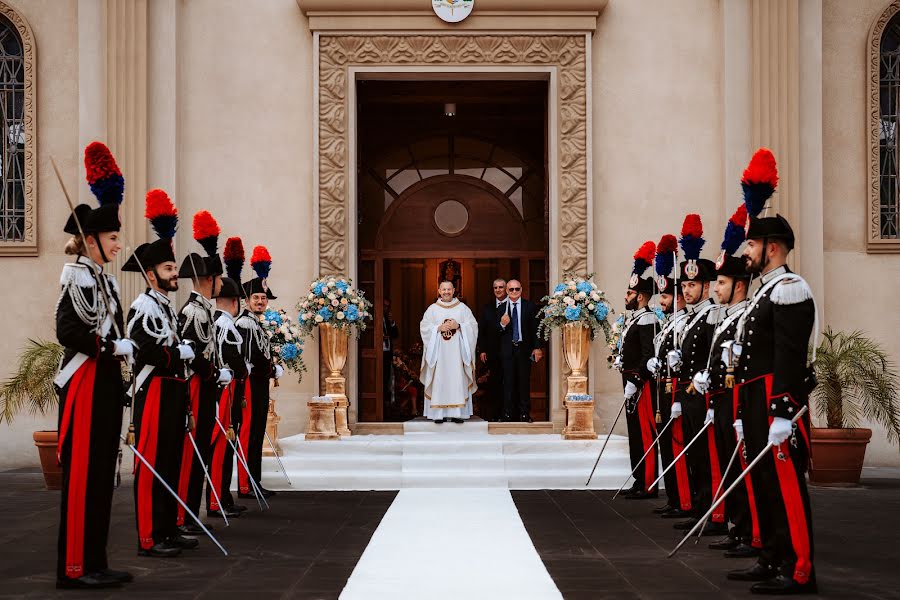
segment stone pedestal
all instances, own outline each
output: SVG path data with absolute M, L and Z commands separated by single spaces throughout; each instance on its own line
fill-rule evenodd
M 346 380 L 344 376 L 338 377 L 326 377 L 326 396 L 333 402 L 334 408 L 334 416 L 335 430 L 338 435 L 343 437 L 352 435 L 348 425 L 348 413 L 349 401 L 345 393 L 345 388 Z
M 567 400 L 562 401 L 567 411 L 567 419 L 566 426 L 562 433 L 563 438 L 569 440 L 596 440 L 597 436 L 593 424 L 594 400 Z
M 335 430 L 335 407 L 333 402 L 327 397 L 315 397 L 307 403 L 309 410 L 309 418 L 307 432 L 305 436 L 305 440 L 336 440 L 340 439 Z

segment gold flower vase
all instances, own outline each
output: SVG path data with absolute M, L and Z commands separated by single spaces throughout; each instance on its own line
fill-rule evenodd
M 588 395 L 586 366 L 589 358 L 591 329 L 581 323 L 567 323 L 562 328 L 563 350 L 566 362 L 571 372 L 567 378 L 566 399 L 571 395 Z M 562 433 L 564 439 L 597 439 L 593 424 L 594 401 L 573 401 L 565 400 L 564 405 L 566 409 L 566 425 Z
M 349 328 L 340 329 L 324 323 L 319 325 L 320 339 L 320 347 L 328 374 L 326 378 L 326 396 L 330 398 L 334 404 L 335 416 L 335 431 L 340 436 L 348 436 L 352 435 L 348 425 L 348 409 L 349 403 L 346 393 L 346 379 L 342 373 L 348 356 L 349 336 Z

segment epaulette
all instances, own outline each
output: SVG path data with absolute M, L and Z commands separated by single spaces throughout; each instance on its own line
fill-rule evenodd
M 201 323 L 207 323 L 209 319 L 208 315 L 208 311 L 198 304 L 192 301 L 188 301 L 182 308 L 181 313 L 187 317 L 186 323 L 190 323 L 193 319 Z
M 223 343 L 240 346 L 243 342 L 243 338 L 236 328 L 234 319 L 227 314 L 224 313 L 216 319 L 215 324 L 217 332 L 217 339 L 220 348 Z
M 656 313 L 652 311 L 648 311 L 640 316 L 637 321 L 636 325 L 653 325 L 657 323 L 657 318 Z
M 238 318 L 235 323 L 237 327 L 240 327 L 244 329 L 252 329 L 255 323 L 259 324 L 255 317 L 245 314 Z
M 721 305 L 716 305 L 708 311 L 706 320 L 707 324 L 715 326 L 719 323 L 722 310 L 728 307 L 724 307 Z
M 800 303 L 813 298 L 812 290 L 804 279 L 798 276 L 792 276 L 779 282 L 774 288 L 771 293 L 771 299 L 773 303 L 781 305 L 791 305 Z
M 87 288 L 96 286 L 96 282 L 87 265 L 78 263 L 66 263 L 63 267 L 60 278 L 60 285 L 64 288 L 74 284 L 78 286 Z
M 162 308 L 157 301 L 145 293 L 140 293 L 129 307 L 135 311 L 135 317 L 140 316 L 147 316 L 153 319 L 161 321 L 165 324 L 168 320 Z

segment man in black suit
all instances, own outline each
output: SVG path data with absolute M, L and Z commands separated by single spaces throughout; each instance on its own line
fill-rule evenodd
M 500 354 L 503 370 L 504 408 L 503 421 L 511 421 L 514 414 L 518 415 L 521 422 L 533 422 L 530 413 L 530 375 L 532 362 L 538 362 L 543 356 L 540 340 L 537 335 L 537 329 L 539 322 L 539 309 L 534 303 L 522 298 L 522 284 L 514 278 L 507 283 L 507 299 L 506 308 L 501 315 L 498 322 Z
M 399 331 L 391 312 L 391 300 L 388 298 L 383 298 L 383 305 L 382 322 L 383 332 L 382 344 L 383 358 L 383 401 L 385 406 L 392 405 L 394 401 L 393 392 L 394 392 L 393 349 L 394 340 L 399 336 Z
M 493 280 L 493 291 L 495 298 L 486 303 L 482 308 L 479 315 L 479 334 L 477 344 L 480 361 L 486 364 L 489 371 L 488 390 L 490 401 L 490 416 L 493 421 L 499 419 L 503 412 L 502 364 L 500 358 L 499 345 L 500 331 L 498 326 L 500 317 L 505 310 L 507 298 L 506 281 L 501 278 Z

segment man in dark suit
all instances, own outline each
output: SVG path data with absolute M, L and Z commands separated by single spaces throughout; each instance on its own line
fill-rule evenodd
M 498 420 L 503 413 L 502 363 L 500 359 L 499 346 L 500 331 L 498 326 L 500 317 L 505 310 L 507 298 L 506 281 L 501 278 L 493 280 L 493 292 L 495 297 L 483 306 L 479 315 L 479 334 L 477 344 L 479 355 L 479 360 L 486 365 L 489 371 L 488 390 L 490 405 L 490 416 L 492 420 Z
M 394 340 L 399 336 L 399 331 L 391 312 L 391 300 L 388 298 L 383 298 L 383 305 L 382 322 L 383 332 L 382 342 L 383 362 L 383 402 L 385 406 L 391 405 L 394 401 L 393 392 L 394 392 L 393 347 Z
M 539 309 L 534 303 L 522 298 L 522 284 L 514 279 L 507 283 L 507 296 L 506 308 L 500 316 L 498 323 L 500 355 L 503 371 L 504 413 L 501 420 L 510 422 L 515 413 L 521 422 L 533 422 L 530 413 L 530 383 L 531 363 L 541 360 L 543 353 L 537 331 L 539 320 Z

